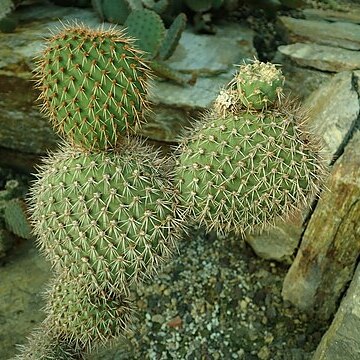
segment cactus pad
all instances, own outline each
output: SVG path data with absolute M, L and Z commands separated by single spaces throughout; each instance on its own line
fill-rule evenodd
M 274 64 L 268 63 L 263 63 L 257 60 L 256 59 L 253 63 L 240 66 L 238 71 L 234 78 L 230 84 L 229 88 L 233 90 L 237 91 L 238 97 L 242 104 L 247 108 L 251 108 L 259 110 L 264 108 L 268 108 L 274 105 L 276 101 L 280 99 L 282 92 L 282 87 L 285 80 L 281 72 Z
M 145 51 L 150 54 L 149 58 L 154 58 L 157 54 L 165 36 L 165 27 L 161 18 L 157 13 L 148 9 L 134 11 L 129 15 L 125 23 L 129 35 L 136 39 L 136 44 L 141 50 Z
M 180 39 L 182 33 L 185 28 L 187 19 L 185 13 L 180 13 L 175 19 L 167 31 L 162 45 L 159 51 L 159 57 L 161 60 L 165 60 L 169 58 L 174 52 L 177 46 Z
M 317 192 L 319 177 L 323 174 L 323 170 L 319 148 L 314 140 L 307 131 L 304 123 L 299 121 L 303 116 L 294 105 L 287 104 L 285 108 L 257 114 L 245 111 L 236 115 L 230 113 L 224 119 L 214 112 L 208 115 L 205 122 L 192 132 L 191 137 L 185 137 L 181 146 L 177 172 L 183 202 L 187 204 L 195 221 L 205 225 L 208 230 L 215 230 L 220 233 L 232 231 L 241 234 L 255 228 L 264 228 L 280 216 L 284 217 L 305 203 Z
M 39 98 L 43 104 L 42 110 L 51 118 L 54 127 L 61 136 L 66 137 L 67 141 L 88 149 L 114 149 L 120 136 L 136 132 L 142 120 L 143 113 L 147 106 L 147 91 L 146 80 L 149 74 L 148 68 L 142 57 L 142 53 L 133 46 L 133 41 L 128 38 L 121 32 L 114 30 L 95 30 L 81 26 L 68 26 L 49 40 L 46 48 L 38 62 L 36 73 L 41 94 Z
M 180 234 L 179 228 L 182 211 L 178 204 L 178 196 L 173 189 L 169 164 L 165 158 L 158 157 L 158 153 L 132 139 L 119 153 L 86 153 L 66 147 L 48 159 L 39 174 L 39 179 L 32 189 L 32 219 L 40 247 L 57 268 L 66 268 L 73 277 L 84 277 L 94 289 L 106 286 L 113 286 L 113 291 L 126 290 L 131 283 L 150 276 L 158 269 L 161 263 L 171 255 L 175 242 Z
M 67 276 L 61 275 L 54 282 L 46 295 L 47 300 L 46 309 L 47 317 L 44 322 L 44 326 L 47 330 L 49 335 L 56 339 L 60 339 L 73 348 L 75 352 L 81 352 L 83 356 L 87 352 L 95 348 L 105 344 L 109 341 L 121 336 L 130 323 L 133 313 L 133 306 L 129 299 L 123 294 L 108 294 L 104 288 L 102 292 L 94 293 L 89 293 L 84 285 L 77 279 L 69 279 Z

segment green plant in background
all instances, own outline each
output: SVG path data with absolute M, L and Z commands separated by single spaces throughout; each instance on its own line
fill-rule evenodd
M 182 32 L 186 25 L 186 16 L 182 13 L 178 15 L 172 23 L 170 27 L 166 30 L 161 17 L 155 12 L 147 9 L 133 11 L 128 17 L 124 24 L 129 35 L 136 39 L 136 43 L 138 47 L 146 52 L 150 61 L 150 65 L 154 73 L 162 77 L 170 79 L 181 84 L 191 82 L 191 79 L 165 65 L 164 60 L 167 60 L 174 52 L 178 44 Z
M 325 167 L 321 154 L 321 148 L 306 124 L 306 116 L 299 106 L 287 99 L 283 99 L 282 86 L 284 79 L 280 71 L 274 65 L 257 62 L 241 67 L 226 89 L 222 90 L 214 105 L 197 126 L 182 138 L 179 152 L 177 174 L 181 196 L 195 222 L 202 224 L 208 231 L 214 230 L 219 233 L 230 232 L 241 234 L 254 229 L 267 227 L 278 217 L 286 218 L 290 214 L 309 202 L 318 191 L 320 180 L 325 171 Z
M 26 186 L 17 180 L 11 179 L 6 182 L 3 190 L 0 190 L 0 258 L 6 255 L 6 252 L 11 249 L 15 242 L 14 235 L 24 239 L 32 239 L 31 228 L 27 214 L 27 208 L 24 199 L 26 192 Z
M 170 57 L 176 49 L 182 33 L 186 25 L 186 17 L 184 13 L 177 14 L 166 29 L 162 16 L 166 17 L 166 11 L 171 3 L 167 0 L 156 1 L 124 0 L 120 1 L 108 0 L 93 0 L 92 4 L 102 20 L 120 24 L 125 26 L 127 35 L 134 38 L 137 46 L 146 53 L 147 58 L 152 61 L 148 62 L 154 73 L 164 78 L 170 79 L 178 83 L 183 84 L 194 80 L 189 78 L 166 65 L 163 61 Z
M 146 80 L 151 75 L 143 56 L 121 32 L 114 30 L 95 30 L 81 26 L 67 26 L 58 34 L 53 36 L 39 59 L 36 71 L 44 111 L 51 119 L 55 129 L 66 139 L 61 149 L 49 156 L 41 167 L 30 193 L 31 218 L 38 245 L 53 266 L 56 277 L 46 296 L 47 318 L 17 358 L 22 359 L 52 359 L 56 357 L 78 358 L 121 335 L 130 320 L 132 312 L 129 300 L 130 287 L 153 275 L 173 252 L 177 240 L 184 229 L 181 202 L 174 186 L 171 161 L 133 136 L 143 119 L 147 90 Z

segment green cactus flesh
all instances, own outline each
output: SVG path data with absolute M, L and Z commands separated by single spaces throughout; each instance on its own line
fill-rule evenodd
M 70 346 L 77 352 L 85 353 L 89 352 L 113 339 L 120 337 L 128 327 L 131 322 L 134 310 L 131 301 L 123 294 L 116 294 L 107 292 L 105 288 L 96 293 L 87 291 L 87 287 L 76 279 L 72 279 L 67 276 L 61 275 L 56 279 L 47 293 L 46 313 L 48 314 L 43 325 L 49 335 L 56 339 L 60 340 Z
M 179 42 L 182 33 L 185 28 L 187 19 L 185 14 L 181 13 L 175 19 L 168 30 L 167 29 L 166 35 L 159 51 L 159 57 L 161 60 L 165 60 L 169 58 L 174 52 Z
M 256 60 L 253 63 L 245 65 L 241 65 L 238 72 L 230 84 L 230 89 L 237 91 L 238 97 L 241 102 L 245 107 L 250 108 L 258 109 L 268 108 L 274 105 L 276 101 L 280 99 L 282 92 L 282 87 L 284 82 L 284 78 L 281 72 L 274 64 L 268 63 L 263 63 Z
M 154 11 L 159 14 L 161 14 L 165 12 L 169 6 L 170 5 L 170 1 L 168 0 L 143 0 L 143 5 L 147 8 Z
M 215 230 L 220 233 L 232 231 L 240 234 L 256 228 L 260 229 L 272 223 L 277 216 L 284 217 L 308 202 L 310 197 L 318 190 L 318 179 L 323 173 L 320 150 L 316 142 L 307 131 L 304 123 L 296 122 L 302 116 L 294 106 L 287 105 L 284 110 L 276 110 L 255 114 L 245 111 L 236 115 L 230 114 L 224 118 L 217 116 L 215 112 L 208 115 L 206 121 L 184 139 L 179 149 L 177 176 L 183 201 L 188 207 L 195 221 L 205 225 L 208 230 Z
M 125 37 L 123 33 L 115 30 L 95 30 L 79 26 L 69 26 L 48 41 L 48 45 L 38 63 L 36 74 L 41 92 L 40 99 L 43 104 L 43 110 L 51 119 L 55 129 L 70 142 L 88 149 L 110 149 L 116 147 L 118 139 L 122 135 L 136 132 L 140 125 L 143 113 L 147 106 L 146 96 L 147 92 L 146 80 L 148 76 L 148 68 L 142 58 L 142 53 L 134 48 L 132 41 Z
M 178 196 L 173 189 L 171 169 L 165 158 L 158 157 L 156 152 L 150 148 L 132 140 L 118 153 L 86 153 L 72 149 L 68 146 L 47 159 L 32 190 L 31 202 L 34 232 L 38 237 L 39 246 L 57 268 L 67 269 L 71 275 L 84 277 L 96 289 L 110 283 L 114 291 L 126 289 L 133 282 L 150 276 L 171 253 L 180 231 L 181 217 L 182 210 L 178 206 L 179 201 Z
M 151 10 L 147 9 L 137 10 L 132 12 L 126 20 L 125 25 L 127 28 L 127 33 L 136 39 L 136 45 L 142 50 L 148 53 L 150 58 L 155 58 L 159 50 L 165 36 L 165 27 L 161 18 L 158 14 Z

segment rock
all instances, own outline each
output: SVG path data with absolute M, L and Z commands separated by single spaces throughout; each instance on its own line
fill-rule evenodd
M 46 287 L 45 283 L 49 280 L 50 274 L 50 265 L 38 254 L 38 250 L 34 248 L 33 242 L 29 241 L 25 241 L 19 245 L 18 242 L 7 255 L 0 267 L 0 292 L 1 296 L 0 307 L 0 337 L 1 341 L 0 352 L 0 359 L 8 359 L 13 357 L 17 351 L 14 344 L 22 344 L 26 342 L 26 337 L 33 329 L 35 324 L 39 324 L 46 315 L 40 310 L 45 304 L 42 295 Z
M 309 109 L 310 120 L 310 124 L 316 128 L 318 134 L 321 134 L 325 144 L 325 149 L 329 157 L 329 161 L 341 153 L 355 126 L 359 115 L 359 96 L 354 85 L 355 77 L 352 72 L 341 72 L 332 77 L 330 80 L 309 96 L 302 106 Z
M 258 234 L 255 233 L 247 235 L 245 240 L 259 257 L 269 260 L 275 260 L 281 262 L 291 263 L 291 258 L 298 245 L 301 236 L 303 217 L 300 215 L 292 218 L 285 222 L 280 222 L 273 228 Z
M 319 20 L 312 20 L 300 19 L 284 16 L 280 16 L 278 19 L 278 25 L 280 29 L 280 33 L 283 37 L 286 43 L 308 42 L 312 42 L 323 45 L 327 45 L 352 50 L 360 50 L 360 25 L 352 23 L 338 21 L 334 22 L 330 22 Z
M 311 20 L 322 20 L 333 21 L 331 22 L 337 21 L 348 22 L 356 24 L 360 24 L 360 6 L 353 3 L 349 3 L 347 11 L 341 11 L 329 9 L 321 9 L 311 8 L 303 9 L 302 12 L 305 16 L 306 19 Z
M 285 77 L 285 84 L 284 89 L 286 93 L 290 93 L 302 101 L 306 99 L 312 92 L 316 90 L 330 79 L 334 75 L 328 73 L 309 68 L 304 68 L 296 65 L 289 57 L 284 55 L 278 51 L 273 59 L 273 63 L 281 64 L 281 69 Z
M 351 279 L 360 253 L 360 146 L 360 131 L 357 131 L 347 146 L 343 155 L 336 161 L 326 186 L 305 230 L 299 251 L 284 281 L 282 293 L 284 300 L 288 300 L 302 310 L 321 318 L 328 319 L 334 314 L 338 301 L 346 286 Z
M 47 149 L 54 148 L 58 140 L 50 126 L 49 122 L 40 114 L 38 106 L 34 103 L 37 97 L 37 92 L 33 89 L 33 85 L 29 80 L 18 77 L 14 74 L 11 76 L 0 75 L 0 124 L 1 128 L 0 137 L 0 146 L 9 149 L 17 151 L 21 153 L 40 154 L 45 153 Z
M 360 359 L 360 264 L 359 264 L 349 288 L 344 299 L 343 299 L 332 323 L 328 330 L 323 337 L 312 359 L 313 360 L 355 360 Z
M 297 43 L 295 44 L 279 46 L 278 51 L 287 56 L 297 64 L 298 66 L 309 67 L 324 71 L 337 72 L 349 70 L 360 69 L 360 55 L 359 51 L 349 50 L 331 46 L 322 45 L 311 43 Z

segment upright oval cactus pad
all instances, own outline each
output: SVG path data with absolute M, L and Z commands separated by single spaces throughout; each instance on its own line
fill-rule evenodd
M 274 221 L 276 217 L 288 215 L 292 210 L 297 209 L 309 201 L 318 190 L 319 179 L 324 173 L 319 145 L 306 129 L 302 114 L 296 107 L 287 104 L 281 108 L 264 111 L 260 114 L 244 111 L 237 114 L 230 113 L 224 117 L 218 116 L 217 112 L 210 113 L 202 124 L 189 135 L 185 136 L 181 145 L 177 171 L 181 195 L 194 220 L 206 226 L 208 230 L 215 230 L 220 233 L 233 231 L 240 234 L 256 228 L 264 228 Z
M 41 93 L 39 98 L 43 104 L 43 110 L 50 118 L 54 127 L 60 135 L 72 143 L 88 149 L 94 149 L 105 150 L 115 148 L 120 136 L 131 134 L 136 132 L 140 125 L 144 111 L 147 107 L 147 95 L 148 91 L 146 81 L 149 75 L 149 69 L 143 58 L 143 53 L 135 48 L 132 40 L 126 37 L 124 33 L 114 29 L 106 30 L 96 30 L 80 26 L 68 26 L 59 33 L 48 40 L 47 46 L 39 60 L 36 75 Z
M 89 153 L 75 150 L 68 146 L 48 159 L 39 174 L 39 178 L 32 190 L 32 219 L 40 247 L 57 268 L 66 269 L 72 276 L 85 278 L 90 288 L 97 289 L 106 286 L 114 291 L 126 291 L 130 283 L 150 277 L 159 267 L 161 263 L 171 255 L 175 242 L 180 235 L 180 229 L 182 214 L 179 198 L 172 184 L 172 170 L 168 163 L 152 149 L 133 140 L 128 144 L 124 144 L 120 152 L 107 152 Z

